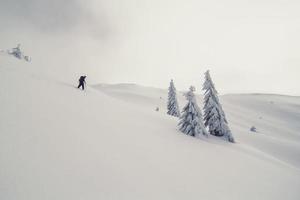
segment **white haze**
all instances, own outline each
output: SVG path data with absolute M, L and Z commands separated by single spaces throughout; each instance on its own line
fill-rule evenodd
M 173 78 L 178 89 L 185 90 L 192 84 L 199 90 L 202 83 L 204 70 L 209 69 L 220 93 L 240 93 L 255 92 L 300 95 L 300 59 L 299 55 L 300 49 L 300 1 L 294 0 L 264 0 L 256 1 L 232 0 L 224 1 L 220 0 L 212 1 L 188 0 L 184 1 L 174 0 L 111 0 L 107 1 L 101 0 L 74 1 L 42 0 L 19 1 L 15 0 L 0 0 L 0 49 L 10 48 L 20 42 L 25 53 L 32 56 L 32 64 L 42 73 L 50 73 L 54 76 L 64 77 L 68 80 L 76 80 L 80 74 L 86 74 L 90 84 L 105 82 L 109 83 L 130 82 L 159 87 L 167 87 L 169 80 Z

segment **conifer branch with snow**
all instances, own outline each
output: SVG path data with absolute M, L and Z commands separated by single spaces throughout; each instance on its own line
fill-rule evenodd
M 200 109 L 197 104 L 196 99 L 194 94 L 195 88 L 191 86 L 189 91 L 188 92 L 184 94 L 188 102 L 187 103 L 183 109 L 178 126 L 180 131 L 188 135 L 197 137 L 201 135 L 207 136 L 208 135 L 203 123 L 201 110 Z
M 230 130 L 228 126 L 228 123 L 225 114 L 219 101 L 218 94 L 210 75 L 209 70 L 205 72 L 205 81 L 203 85 L 203 90 L 205 91 L 204 96 L 204 123 L 205 127 L 208 127 L 209 131 L 210 134 L 215 136 L 222 137 L 226 138 L 229 142 L 234 142 L 234 139 Z
M 178 117 L 180 116 L 180 112 L 177 99 L 176 92 L 176 88 L 175 88 L 173 80 L 171 80 L 168 92 L 168 96 L 167 111 L 168 109 L 167 114 L 168 114 L 172 116 Z

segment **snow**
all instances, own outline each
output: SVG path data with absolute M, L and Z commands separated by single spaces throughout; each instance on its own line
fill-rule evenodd
M 171 81 L 168 89 L 168 93 L 167 110 L 167 114 L 172 115 L 170 116 L 180 117 L 180 110 L 178 104 L 176 89 L 174 85 L 174 83 L 172 79 Z
M 228 124 L 224 111 L 223 111 L 221 103 L 219 101 L 218 94 L 212 81 L 209 70 L 205 72 L 205 80 L 203 84 L 204 96 L 204 104 L 203 108 L 204 112 L 204 116 L 205 126 L 209 128 L 208 129 L 210 134 L 215 136 L 222 137 L 230 142 L 234 143 L 234 137 L 233 137 L 229 127 Z
M 203 118 L 201 110 L 198 105 L 196 100 L 195 93 L 194 95 L 195 88 L 194 86 L 190 86 L 189 91 L 184 94 L 186 98 L 187 102 L 185 106 L 183 108 L 182 114 L 179 121 L 178 125 L 180 131 L 188 135 L 196 137 L 207 136 L 208 136 L 207 130 L 205 128 L 203 122 Z
M 13 200 L 94 199 L 173 199 L 203 199 L 207 200 L 214 199 L 262 199 L 266 200 L 299 199 L 300 195 L 300 97 L 249 94 L 243 95 L 233 94 L 219 96 L 230 127 L 237 143 L 233 144 L 212 136 L 201 139 L 186 136 L 177 130 L 178 119 L 166 114 L 167 89 L 160 89 L 130 84 L 88 86 L 86 92 L 76 89 L 78 77 L 62 80 L 40 73 L 38 69 L 27 63 L 15 61 L 0 62 L 0 103 L 1 107 L 0 118 L 0 199 Z M 182 94 L 178 93 L 179 107 L 187 103 Z M 258 129 L 259 133 L 252 134 L 248 128 L 253 125 Z M 202 96 L 197 98 L 200 108 L 202 104 Z M 154 111 L 156 107 L 160 108 L 159 112 Z

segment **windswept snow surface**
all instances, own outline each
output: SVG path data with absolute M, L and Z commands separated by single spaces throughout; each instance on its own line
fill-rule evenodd
M 87 88 L 87 91 L 78 90 L 73 82 L 57 80 L 41 74 L 28 64 L 14 62 L 9 66 L 0 64 L 0 103 L 1 107 L 0 120 L 0 200 L 70 200 L 151 199 L 174 200 L 225 199 L 232 200 L 236 199 L 251 200 L 300 199 L 300 98 L 274 95 L 225 95 L 220 98 L 237 143 L 232 144 L 211 136 L 207 139 L 197 139 L 184 135 L 177 130 L 178 119 L 166 114 L 167 90 L 146 87 L 130 84 L 107 85 L 103 84 Z M 184 97 L 178 92 L 179 105 L 181 109 L 185 102 Z M 254 133 L 249 130 L 251 126 L 257 127 L 258 132 Z M 200 95 L 198 105 L 202 107 Z M 160 111 L 156 112 L 155 107 L 160 107 Z

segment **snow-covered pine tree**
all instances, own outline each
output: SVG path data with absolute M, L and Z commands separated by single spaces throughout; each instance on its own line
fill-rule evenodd
M 234 139 L 230 130 L 228 126 L 228 123 L 225 114 L 219 101 L 218 94 L 216 90 L 213 82 L 210 75 L 209 70 L 205 72 L 205 81 L 203 85 L 203 90 L 205 91 L 204 96 L 204 123 L 205 127 L 208 127 L 210 135 L 211 134 L 212 135 L 226 138 L 229 142 L 234 142 Z
M 176 88 L 175 88 L 173 80 L 171 80 L 168 93 L 168 97 L 167 110 L 168 108 L 167 114 L 177 117 L 181 116 L 180 115 L 180 112 L 177 99 L 176 92 Z
M 188 135 L 197 137 L 201 135 L 205 135 L 206 136 L 208 135 L 203 123 L 202 114 L 200 108 L 198 107 L 194 93 L 195 89 L 192 85 L 189 91 L 188 92 L 184 94 L 188 102 L 187 103 L 183 109 L 178 126 L 180 131 Z

